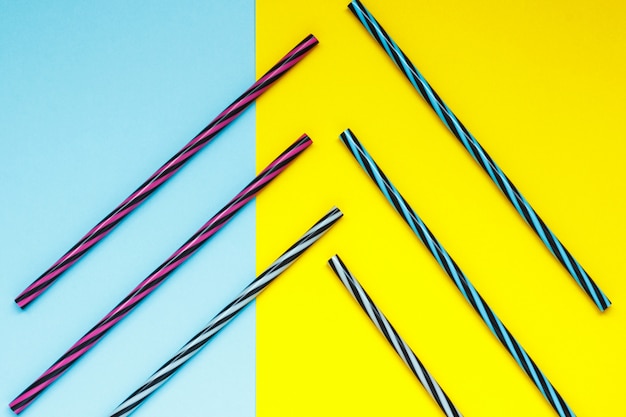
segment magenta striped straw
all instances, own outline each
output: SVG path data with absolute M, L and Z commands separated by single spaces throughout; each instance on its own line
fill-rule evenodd
M 87 352 L 109 331 L 128 314 L 146 297 L 153 291 L 178 267 L 190 257 L 211 237 L 219 230 L 244 206 L 250 201 L 270 182 L 283 171 L 298 156 L 313 143 L 307 135 L 303 135 L 280 155 L 224 207 L 206 223 L 188 240 L 134 289 L 112 310 L 81 338 L 45 372 L 9 404 L 10 408 L 18 415 L 30 404 L 51 384 L 64 373 L 83 355 Z
M 97 243 L 112 231 L 118 224 L 170 178 L 184 166 L 187 161 L 203 148 L 221 131 L 239 116 L 250 104 L 304 57 L 319 41 L 312 35 L 308 35 L 247 90 L 212 121 L 197 135 L 153 174 L 138 188 L 118 206 L 84 236 L 68 251 L 38 278 L 16 297 L 15 301 L 20 308 L 24 308 L 37 298 L 49 287 L 68 269 L 81 258 Z

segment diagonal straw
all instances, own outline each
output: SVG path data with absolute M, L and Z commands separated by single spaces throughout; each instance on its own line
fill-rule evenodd
M 313 143 L 307 135 L 303 135 L 272 162 L 234 198 L 206 223 L 188 240 L 134 289 L 115 307 L 77 342 L 33 383 L 9 404 L 10 408 L 18 415 L 39 396 L 46 388 L 70 368 L 81 357 L 86 353 L 109 331 L 128 314 L 146 297 L 168 278 L 172 272 L 189 258 L 208 240 L 213 236 L 268 184 L 287 168 L 289 164 Z
M 558 414 L 562 417 L 575 417 L 574 413 L 539 368 L 496 315 L 436 238 L 389 180 L 351 131 L 348 129 L 341 134 L 341 139 L 348 149 L 387 199 L 409 226 L 452 280 L 461 293 L 479 315 L 487 326 L 527 375 Z
M 435 112 L 444 124 L 461 143 L 473 158 L 479 164 L 526 222 L 538 236 L 549 250 L 565 268 L 568 272 L 591 299 L 600 311 L 604 311 L 611 305 L 610 301 L 584 269 L 574 258 L 534 210 L 515 186 L 466 128 L 447 106 L 413 64 L 372 15 L 359 0 L 353 0 L 348 7 L 394 62 L 426 102 Z
M 330 266 L 343 284 L 377 328 L 382 334 L 407 366 L 412 372 L 447 417 L 462 417 L 461 413 L 451 401 L 447 395 L 417 357 L 410 347 L 398 333 L 382 312 L 375 304 L 356 278 L 352 275 L 338 255 L 334 255 L 328 262 Z
M 251 104 L 275 82 L 300 61 L 318 42 L 314 35 L 309 35 L 296 46 L 247 90 L 223 111 L 196 136 L 153 174 L 137 189 L 99 223 L 95 226 L 68 251 L 47 270 L 21 293 L 15 300 L 19 307 L 24 308 L 38 297 L 59 278 L 68 269 L 91 249 L 96 244 L 112 231 L 117 225 L 178 171 L 198 152 L 203 148 L 221 131 L 233 121 Z
M 307 249 L 327 232 L 343 215 L 335 206 L 314 225 L 294 244 L 256 278 L 230 303 L 225 307 L 209 322 L 205 328 L 198 333 L 190 340 L 169 360 L 162 366 L 139 388 L 135 391 L 112 412 L 110 417 L 126 417 L 132 413 L 160 387 L 164 384 L 186 363 L 197 353 L 224 327 L 253 300 L 274 280 L 296 261 Z

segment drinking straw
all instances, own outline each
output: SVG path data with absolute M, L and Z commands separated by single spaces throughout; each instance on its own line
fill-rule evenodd
M 153 291 L 178 267 L 196 252 L 202 245 L 228 222 L 242 208 L 250 201 L 268 184 L 277 176 L 299 155 L 311 145 L 312 141 L 307 135 L 303 135 L 272 162 L 253 180 L 225 206 L 206 223 L 188 240 L 134 289 L 115 307 L 77 342 L 33 383 L 9 404 L 10 408 L 17 414 L 21 413 L 25 408 L 41 394 L 43 390 L 63 374 L 74 363 L 100 340 L 116 324 L 129 313 L 147 296 Z
M 496 337 L 507 350 L 537 387 L 560 417 L 571 417 L 576 416 L 553 386 L 526 352 L 487 304 L 465 275 L 425 224 L 389 180 L 351 131 L 348 129 L 339 136 L 344 144 L 398 213 L 405 221 L 445 271 L 462 294 Z
M 382 312 L 375 304 L 356 278 L 352 275 L 338 255 L 334 255 L 328 262 L 330 266 L 337 276 L 370 319 L 391 345 L 403 361 L 409 368 L 447 417 L 462 417 L 461 412 L 456 408 L 447 395 L 417 357 L 410 347 L 398 333 Z
M 372 15 L 359 0 L 353 0 L 348 7 L 372 36 L 381 46 L 410 82 L 420 95 L 435 112 L 444 124 L 461 143 L 473 158 L 483 169 L 545 245 L 592 300 L 600 311 L 605 311 L 612 303 L 543 221 L 511 181 L 497 165 L 480 144 L 447 106 L 413 64 Z
M 225 307 L 198 333 L 190 340 L 170 359 L 162 366 L 139 388 L 135 391 L 114 410 L 109 417 L 126 417 L 132 413 L 152 394 L 172 377 L 175 372 L 179 369 L 197 353 L 224 327 L 268 286 L 274 280 L 296 261 L 306 250 L 332 227 L 343 215 L 339 209 L 334 207 L 316 223 L 295 243 L 256 278 L 231 302 Z
M 233 121 L 251 104 L 275 82 L 300 61 L 319 41 L 312 35 L 308 35 L 248 89 L 213 120 L 197 135 L 153 174 L 137 189 L 99 223 L 94 227 L 69 250 L 36 280 L 17 296 L 15 301 L 19 307 L 24 308 L 37 298 L 49 287 L 68 269 L 109 233 L 127 216 L 170 178 L 183 167 L 185 163 L 204 147 L 221 131 Z

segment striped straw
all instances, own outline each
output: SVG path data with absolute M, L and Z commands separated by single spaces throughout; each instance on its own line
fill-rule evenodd
M 314 225 L 294 244 L 256 278 L 230 303 L 225 307 L 209 322 L 207 326 L 186 343 L 175 355 L 162 366 L 139 388 L 134 392 L 111 413 L 110 417 L 126 417 L 132 413 L 152 394 L 172 377 L 175 372 L 179 369 L 197 353 L 224 327 L 268 286 L 274 280 L 295 262 L 304 252 L 333 226 L 344 215 L 335 206 Z
M 410 347 L 398 333 L 382 312 L 375 304 L 361 285 L 356 278 L 352 275 L 338 255 L 334 255 L 328 262 L 330 266 L 343 284 L 357 302 L 400 357 L 409 368 L 426 390 L 431 397 L 435 400 L 440 408 L 447 417 L 462 417 L 461 412 L 456 408 L 447 395 L 417 357 Z
M 389 180 L 351 131 L 348 129 L 341 134 L 341 140 L 388 200 L 442 267 L 465 298 L 479 315 L 491 331 L 507 350 L 537 387 L 559 416 L 566 417 L 576 416 L 560 395 L 526 352 L 487 304 L 454 261 L 432 233 Z
M 203 148 L 221 131 L 233 121 L 277 80 L 300 61 L 318 42 L 314 35 L 309 35 L 295 47 L 211 122 L 195 137 L 154 173 L 137 189 L 82 238 L 66 253 L 19 295 L 14 299 L 19 307 L 24 308 L 37 298 L 49 287 L 68 269 L 109 233 L 127 216 L 179 170 L 198 152 Z
M 62 375 L 74 363 L 100 340 L 116 324 L 128 314 L 146 297 L 153 291 L 178 267 L 195 253 L 200 247 L 229 221 L 241 209 L 250 201 L 268 184 L 284 170 L 299 155 L 313 143 L 307 135 L 303 135 L 271 163 L 235 197 L 205 224 L 188 240 L 134 289 L 114 308 L 78 341 L 60 358 L 33 383 L 9 404 L 10 408 L 18 415 L 42 393 L 44 389 Z
M 461 143 L 473 158 L 479 164 L 527 223 L 534 231 L 550 251 L 564 267 L 602 312 L 611 305 L 610 301 L 583 268 L 563 245 L 530 205 L 515 186 L 487 153 L 479 143 L 447 106 L 413 64 L 359 0 L 353 0 L 348 7 L 373 37 L 382 47 L 426 102 L 435 112 L 444 124 Z

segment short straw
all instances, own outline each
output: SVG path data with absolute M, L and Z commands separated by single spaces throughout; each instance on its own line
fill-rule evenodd
M 503 345 L 537 387 L 558 414 L 563 417 L 571 417 L 575 415 L 560 395 L 526 352 L 487 304 L 440 243 L 385 175 L 351 131 L 348 129 L 341 134 L 341 139 L 358 162 L 392 205 L 413 231 L 449 276 L 455 285 L 493 333 Z
M 403 361 L 409 368 L 447 417 L 462 417 L 461 412 L 456 408 L 447 395 L 439 385 L 434 378 L 426 369 L 409 346 L 398 333 L 382 312 L 375 304 L 361 285 L 356 278 L 352 275 L 338 255 L 334 255 L 328 262 L 330 266 L 337 276 L 370 319 L 387 340 Z
M 174 373 L 186 363 L 224 327 L 268 286 L 274 280 L 288 268 L 314 243 L 330 229 L 343 215 L 335 206 L 314 225 L 294 244 L 246 287 L 236 298 L 225 307 L 209 322 L 207 326 L 186 343 L 175 355 L 162 366 L 139 388 L 134 392 L 111 413 L 110 417 L 126 417 L 132 413 L 152 394 L 172 377 Z
M 529 204 L 519 191 L 478 142 L 447 106 L 409 59 L 359 0 L 354 0 L 348 7 L 385 51 L 408 79 L 413 86 L 451 132 L 461 143 L 473 158 L 479 164 L 527 223 L 534 231 L 550 251 L 564 267 L 602 312 L 611 305 L 610 301 L 582 267 L 563 245 Z
M 82 238 L 66 253 L 19 295 L 14 299 L 19 307 L 24 308 L 37 298 L 49 287 L 68 269 L 109 233 L 127 216 L 179 170 L 198 152 L 203 148 L 221 131 L 233 121 L 277 80 L 300 61 L 318 42 L 314 35 L 309 35 L 295 47 L 211 122 L 195 137 L 154 173 L 137 189 Z
M 58 378 L 75 362 L 90 349 L 116 324 L 128 314 L 146 297 L 153 291 L 178 267 L 194 254 L 200 247 L 229 221 L 241 209 L 249 202 L 268 184 L 284 170 L 299 155 L 313 143 L 307 135 L 303 135 L 271 163 L 251 182 L 224 207 L 206 223 L 188 240 L 134 289 L 114 308 L 78 341 L 60 358 L 33 383 L 8 405 L 16 414 L 20 413 L 42 393 L 44 389 Z

